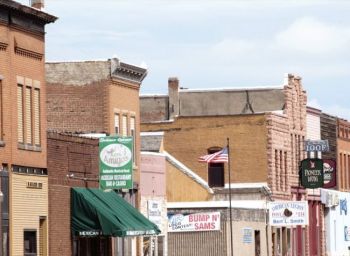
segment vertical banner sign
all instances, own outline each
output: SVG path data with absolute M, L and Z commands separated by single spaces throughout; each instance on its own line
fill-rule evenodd
M 132 159 L 133 153 L 133 137 L 104 137 L 99 139 L 99 161 L 100 177 L 99 181 L 101 189 L 133 189 L 132 173 L 133 163 Z
M 305 159 L 301 161 L 300 175 L 301 183 L 301 185 L 305 188 L 311 188 L 309 189 L 319 188 L 323 187 L 324 183 L 324 175 L 323 164 L 323 160 L 319 159 Z

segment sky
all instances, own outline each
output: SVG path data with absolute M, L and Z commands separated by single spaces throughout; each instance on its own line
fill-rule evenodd
M 46 26 L 46 61 L 105 60 L 116 56 L 124 62 L 148 68 L 148 74 L 141 87 L 141 94 L 160 93 L 167 93 L 167 81 L 169 77 L 177 76 L 182 87 L 193 89 L 202 88 L 224 88 L 269 86 L 282 85 L 285 73 L 291 73 L 301 76 L 303 85 L 308 94 L 308 105 L 318 108 L 325 112 L 350 120 L 350 86 L 350 1 L 282 0 L 276 1 L 258 0 L 98 0 L 45 0 L 45 11 L 60 18 L 54 23 Z M 29 0 L 20 0 L 24 4 L 28 4 Z

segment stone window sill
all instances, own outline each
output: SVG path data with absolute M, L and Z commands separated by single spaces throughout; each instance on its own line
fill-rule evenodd
M 31 151 L 40 152 L 42 151 L 42 148 L 39 146 L 38 146 L 27 144 L 18 143 L 18 149 Z

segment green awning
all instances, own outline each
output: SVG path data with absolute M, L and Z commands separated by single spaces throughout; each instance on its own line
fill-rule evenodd
M 119 237 L 145 235 L 156 235 L 160 233 L 159 228 L 145 217 L 135 208 L 127 202 L 114 191 L 105 192 L 99 189 L 91 188 L 72 188 L 71 199 L 71 227 L 74 236 L 108 236 Z

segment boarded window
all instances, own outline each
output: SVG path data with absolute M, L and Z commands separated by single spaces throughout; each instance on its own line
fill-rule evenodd
M 122 125 L 123 129 L 122 130 L 122 134 L 123 136 L 127 136 L 128 135 L 127 124 L 127 117 L 128 116 L 124 115 L 122 117 Z
M 23 87 L 22 85 L 18 85 L 17 88 L 17 117 L 18 115 L 17 121 L 18 125 L 17 123 L 18 142 L 20 143 L 24 143 L 24 122 L 23 117 L 24 119 L 23 110 Z
M 28 144 L 32 144 L 32 99 L 31 101 L 32 96 L 31 87 L 26 87 L 25 100 L 25 117 L 26 137 L 25 142 Z
M 40 90 L 36 88 L 34 91 L 33 107 L 34 111 L 34 144 L 36 145 L 40 145 L 40 133 L 41 135 L 40 126 Z
M 0 140 L 4 139 L 3 138 L 3 94 L 2 89 L 3 91 L 1 78 L 0 76 Z
M 136 140 L 135 123 L 135 117 L 130 117 L 130 134 L 133 138 L 133 163 L 136 163 Z
M 119 134 L 120 132 L 120 118 L 118 113 L 115 113 L 114 118 L 114 122 L 115 134 Z

